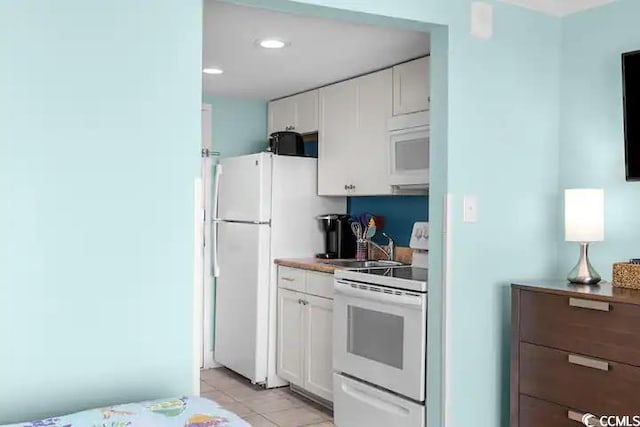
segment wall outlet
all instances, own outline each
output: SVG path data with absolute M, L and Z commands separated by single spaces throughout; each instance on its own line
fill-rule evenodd
M 463 207 L 464 211 L 463 216 L 463 221 L 466 223 L 476 223 L 478 220 L 478 200 L 477 196 L 469 195 L 464 195 Z

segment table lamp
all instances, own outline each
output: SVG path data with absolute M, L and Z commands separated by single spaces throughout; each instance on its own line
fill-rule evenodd
M 580 257 L 577 264 L 568 275 L 567 279 L 572 283 L 594 285 L 600 282 L 601 278 L 589 262 L 588 255 L 589 242 L 604 241 L 604 189 L 565 189 L 565 240 L 571 242 L 580 242 Z

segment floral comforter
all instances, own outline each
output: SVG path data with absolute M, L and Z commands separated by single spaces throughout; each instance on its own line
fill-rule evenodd
M 0 427 L 250 427 L 249 424 L 236 415 L 222 408 L 215 402 L 204 398 L 194 397 L 183 397 L 163 400 L 126 404 L 115 406 L 88 410 L 64 416 L 14 424 Z

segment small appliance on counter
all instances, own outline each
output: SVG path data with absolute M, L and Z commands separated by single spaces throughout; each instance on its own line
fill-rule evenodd
M 426 376 L 428 265 L 429 226 L 427 222 L 415 222 L 409 246 L 414 250 L 411 266 L 386 267 L 336 270 L 334 282 L 333 340 L 333 353 L 334 423 L 339 426 L 398 427 L 424 427 L 426 414 Z
M 304 142 L 301 134 L 290 131 L 282 131 L 278 132 L 275 132 L 270 135 L 268 142 L 268 151 L 278 155 L 300 156 L 304 157 L 305 155 Z
M 356 247 L 355 237 L 352 232 L 349 222 L 351 216 L 344 214 L 326 214 L 317 216 L 317 218 L 321 223 L 321 227 L 324 233 L 325 241 L 325 252 L 316 255 L 317 258 L 326 259 L 339 259 L 354 258 Z

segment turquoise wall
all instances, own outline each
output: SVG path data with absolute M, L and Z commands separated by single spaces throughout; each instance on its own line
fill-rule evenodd
M 203 102 L 212 105 L 212 149 L 220 152 L 222 157 L 228 157 L 265 151 L 267 142 L 267 100 L 223 96 L 203 95 Z
M 575 187 L 592 187 L 605 189 L 605 241 L 593 244 L 590 253 L 590 259 L 594 266 L 605 279 L 611 280 L 613 263 L 637 257 L 640 252 L 640 182 L 625 182 L 625 175 L 621 61 L 620 53 L 640 49 L 640 33 L 638 29 L 638 17 L 640 13 L 640 2 L 632 0 L 620 0 L 608 5 L 569 16 L 564 20 L 562 47 L 561 132 L 560 155 L 560 189 Z M 558 195 L 558 216 L 559 274 L 566 275 L 578 260 L 578 246 L 574 243 L 564 242 L 562 219 L 562 194 Z
M 201 78 L 201 1 L 189 0 L 140 0 L 135 2 L 86 0 L 35 1 L 0 1 L 0 56 L 2 60 L 0 78 L 0 424 L 114 403 L 192 393 L 193 213 L 193 180 L 199 173 Z
M 382 235 L 382 231 L 386 233 L 400 246 L 409 246 L 413 223 L 417 221 L 428 221 L 428 198 L 425 196 L 378 196 L 374 197 L 349 197 L 347 203 L 347 209 L 349 214 L 356 217 L 363 213 L 370 213 L 383 218 L 383 223 L 373 240 L 381 244 L 387 244 L 388 240 Z

